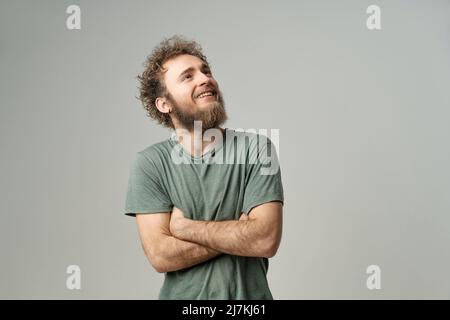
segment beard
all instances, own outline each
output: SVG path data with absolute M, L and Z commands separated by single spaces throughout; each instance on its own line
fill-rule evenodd
M 217 91 L 217 95 L 218 99 L 210 103 L 209 106 L 205 107 L 205 110 L 198 110 L 194 112 L 187 111 L 183 111 L 181 107 L 175 101 L 169 92 L 166 97 L 172 106 L 172 114 L 179 122 L 181 126 L 190 131 L 194 129 L 194 121 L 201 121 L 202 125 L 202 131 L 217 127 L 224 123 L 228 118 L 225 109 L 224 101 L 222 97 L 222 93 L 219 91 Z

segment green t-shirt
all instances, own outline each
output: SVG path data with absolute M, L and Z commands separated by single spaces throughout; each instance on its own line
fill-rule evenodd
M 225 129 L 222 143 L 211 149 L 200 157 L 193 157 L 179 144 L 174 131 L 169 139 L 151 146 L 138 153 L 131 167 L 125 210 L 125 214 L 129 215 L 170 212 L 173 206 L 181 209 L 186 217 L 196 220 L 238 220 L 243 212 L 247 213 L 255 206 L 272 201 L 284 202 L 282 182 L 277 153 L 271 140 L 263 135 L 229 129 Z M 210 260 L 186 269 L 166 273 L 163 286 L 159 295 L 159 299 L 273 299 L 267 282 L 268 258 L 247 257 L 222 254 Z

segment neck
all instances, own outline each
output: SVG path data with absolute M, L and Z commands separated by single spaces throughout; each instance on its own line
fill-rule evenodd
M 200 157 L 218 144 L 222 143 L 225 129 L 218 127 L 205 130 L 201 130 L 198 128 L 187 129 L 185 128 L 177 128 L 175 129 L 178 141 L 182 146 L 186 150 L 194 157 Z

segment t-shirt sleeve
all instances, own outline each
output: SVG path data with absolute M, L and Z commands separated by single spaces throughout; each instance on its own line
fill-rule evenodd
M 284 205 L 284 195 L 281 176 L 281 171 L 275 146 L 270 139 L 265 136 L 259 135 L 258 134 L 257 143 L 251 143 L 249 150 L 248 171 L 246 178 L 243 207 L 243 212 L 248 214 L 252 208 L 267 202 L 278 201 Z
M 172 210 L 173 205 L 168 195 L 161 182 L 161 178 L 155 165 L 152 160 L 140 153 L 138 153 L 131 166 L 125 205 L 124 214 L 130 216 L 135 216 L 139 213 L 151 213 L 168 212 Z

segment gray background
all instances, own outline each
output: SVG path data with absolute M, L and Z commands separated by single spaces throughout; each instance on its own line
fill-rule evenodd
M 141 248 L 134 219 L 123 215 L 129 169 L 136 152 L 168 137 L 170 132 L 148 119 L 138 99 L 136 77 L 146 56 L 162 38 L 178 33 L 201 43 L 222 89 L 230 118 L 225 127 L 236 128 L 280 129 L 279 153 L 286 198 L 284 233 L 279 253 L 271 260 L 268 278 L 275 299 L 337 299 L 450 298 L 450 130 L 449 121 L 450 45 L 450 1 L 104 1 L 1 1 L 0 20 L 0 101 L 1 105 L 0 216 L 0 298 L 61 299 L 155 299 L 164 278 L 150 267 Z M 78 264 L 82 271 L 82 290 L 66 290 L 66 266 Z M 66 30 L 66 9 L 71 3 L 81 6 L 81 31 Z M 371 3 L 381 6 L 382 31 L 368 31 L 366 9 Z M 366 288 L 366 267 L 372 264 L 380 265 L 382 290 L 370 290 Z

